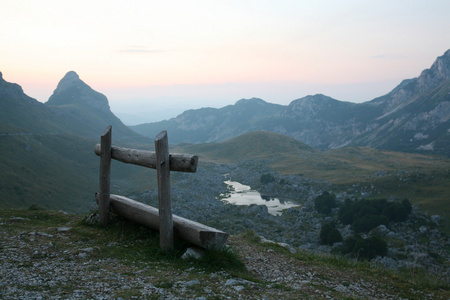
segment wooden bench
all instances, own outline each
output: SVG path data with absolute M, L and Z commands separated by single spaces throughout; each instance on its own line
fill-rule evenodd
M 198 161 L 198 157 L 194 155 L 180 154 L 169 154 L 167 132 L 163 131 L 155 137 L 155 152 L 111 146 L 112 127 L 108 125 L 101 137 L 101 144 L 97 144 L 94 151 L 100 158 L 99 191 L 96 195 L 96 200 L 99 206 L 99 222 L 104 225 L 109 224 L 111 211 L 119 215 L 160 232 L 160 248 L 167 250 L 173 249 L 174 232 L 181 238 L 197 246 L 204 248 L 214 248 L 219 249 L 223 248 L 229 235 L 226 233 L 205 225 L 172 214 L 171 210 L 170 187 L 170 171 L 189 172 L 196 172 Z M 128 198 L 123 196 L 110 194 L 110 172 L 111 158 L 122 162 L 157 169 L 158 187 L 158 199 L 159 209 Z

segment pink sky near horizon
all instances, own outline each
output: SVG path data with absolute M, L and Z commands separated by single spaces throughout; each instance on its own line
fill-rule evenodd
M 434 0 L 388 1 L 327 0 L 305 1 L 164 1 L 77 1 L 55 0 L 32 1 L 22 0 L 10 1 L 0 0 L 2 15 L 0 22 L 0 69 L 5 80 L 19 84 L 29 96 L 43 102 L 47 101 L 61 78 L 72 69 L 91 87 L 107 96 L 113 109 L 129 113 L 147 105 L 161 109 L 209 106 L 220 107 L 243 98 L 258 97 L 270 102 L 284 104 L 308 94 L 322 93 L 340 100 L 356 102 L 367 101 L 387 93 L 404 79 L 418 76 L 423 69 L 429 68 L 436 58 L 450 48 L 450 1 Z

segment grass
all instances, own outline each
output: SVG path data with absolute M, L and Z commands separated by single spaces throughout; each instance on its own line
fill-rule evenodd
M 43 208 L 68 211 L 74 213 L 87 213 L 94 204 L 94 195 L 98 190 L 99 158 L 94 154 L 93 147 L 99 141 L 67 135 L 25 135 L 23 136 L 0 136 L 0 186 L 0 208 L 27 208 L 34 204 L 38 204 Z M 113 161 L 111 168 L 111 192 L 121 194 L 138 191 L 144 189 L 156 189 L 156 171 L 136 166 Z
M 82 244 L 87 243 L 97 251 L 92 252 L 94 256 L 116 258 L 131 266 L 137 262 L 142 264 L 158 262 L 163 262 L 174 268 L 183 269 L 192 268 L 194 259 L 184 260 L 180 258 L 189 245 L 181 240 L 175 240 L 174 251 L 165 251 L 159 248 L 159 233 L 140 225 L 118 217 L 108 226 L 90 225 L 85 222 L 86 217 L 79 215 L 73 215 L 49 210 L 37 209 L 34 205 L 31 209 L 4 209 L 0 211 L 0 217 L 4 220 L 8 220 L 12 225 L 11 230 L 22 231 L 32 228 L 36 232 L 40 231 L 52 233 L 56 233 L 58 227 L 70 227 L 70 240 Z M 195 262 L 195 268 L 210 273 L 221 271 L 226 271 L 232 274 L 245 273 L 245 266 L 236 254 L 229 247 L 222 250 L 207 249 L 203 257 Z M 68 243 L 54 243 L 61 250 L 70 250 Z

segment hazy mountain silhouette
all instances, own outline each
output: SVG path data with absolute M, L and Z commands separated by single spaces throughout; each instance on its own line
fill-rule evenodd
M 271 104 L 259 99 L 242 99 L 235 104 L 218 109 L 208 108 L 187 111 L 172 119 L 163 121 L 137 125 L 130 128 L 144 135 L 151 137 L 164 129 L 169 129 L 172 143 L 191 143 L 217 142 L 229 139 L 250 131 L 266 130 L 291 136 L 313 147 L 321 149 L 339 148 L 350 145 L 369 146 L 382 149 L 450 155 L 450 73 L 450 49 L 434 62 L 430 69 L 425 70 L 416 78 L 404 80 L 388 94 L 370 101 L 359 104 L 341 101 L 322 95 L 307 96 L 293 101 L 287 106 Z

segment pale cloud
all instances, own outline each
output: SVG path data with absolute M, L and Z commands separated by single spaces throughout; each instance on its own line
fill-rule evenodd
M 406 55 L 402 54 L 388 53 L 383 54 L 375 55 L 371 56 L 371 58 L 376 59 L 389 59 L 387 60 L 396 59 L 406 59 L 407 57 Z

